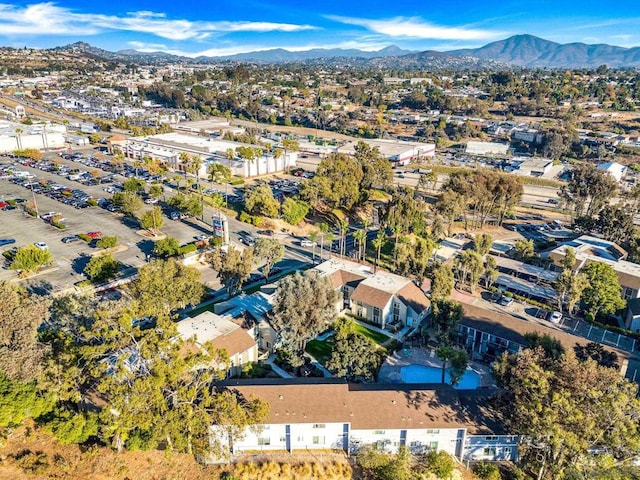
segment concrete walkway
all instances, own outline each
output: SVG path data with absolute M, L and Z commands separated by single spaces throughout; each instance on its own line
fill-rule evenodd
M 283 378 L 295 378 L 295 377 L 287 372 L 277 365 L 275 363 L 275 354 L 271 354 L 265 362 L 266 364 L 270 365 L 273 371 Z
M 324 378 L 329 378 L 333 377 L 333 376 L 330 371 L 329 371 L 312 356 L 308 353 L 306 353 L 306 356 L 311 360 L 311 364 L 318 368 L 323 374 Z

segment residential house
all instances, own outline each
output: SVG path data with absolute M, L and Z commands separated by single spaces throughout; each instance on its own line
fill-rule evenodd
M 625 326 L 627 329 L 640 334 L 640 298 L 635 298 L 627 301 L 627 306 L 625 318 Z
M 598 164 L 596 168 L 600 170 L 604 171 L 612 176 L 616 181 L 620 182 L 623 177 L 627 171 L 627 166 L 623 165 L 616 162 L 603 162 L 605 163 Z
M 272 310 L 274 302 L 274 289 L 268 286 L 264 286 L 262 290 L 249 295 L 243 293 L 220 303 L 215 304 L 214 308 L 214 312 L 238 320 L 242 319 L 246 322 L 245 326 L 252 326 L 248 331 L 255 339 L 258 344 L 259 351 L 271 353 L 275 348 L 278 338 L 276 330 L 272 327 L 268 319 L 268 313 Z
M 640 298 L 640 265 L 626 260 L 627 252 L 615 243 L 599 238 L 587 235 L 583 235 L 571 241 L 564 243 L 546 254 L 551 259 L 556 269 L 561 270 L 564 256 L 567 248 L 573 248 L 576 255 L 576 263 L 573 271 L 579 271 L 585 264 L 593 262 L 600 262 L 611 266 L 615 272 L 622 289 L 622 297 L 626 300 Z
M 430 311 L 431 305 L 429 300 L 425 294 L 411 279 L 380 270 L 373 272 L 370 267 L 343 259 L 333 258 L 315 267 L 316 271 L 331 278 L 334 287 L 343 293 L 336 306 L 338 311 L 346 310 L 356 316 L 360 317 L 382 329 L 388 329 L 394 332 L 401 330 L 406 327 L 412 328 L 418 326 L 422 320 Z
M 525 320 L 512 316 L 466 304 L 464 304 L 464 317 L 459 323 L 457 329 L 457 341 L 471 354 L 471 358 L 486 361 L 493 361 L 505 351 L 515 353 L 529 344 L 524 335 L 530 333 L 536 333 L 542 336 L 548 335 L 559 341 L 566 350 L 572 349 L 577 345 L 587 345 L 590 340 L 541 323 Z M 619 349 L 605 346 L 609 350 L 615 352 L 618 357 L 621 375 L 626 375 L 629 359 L 629 354 Z
M 247 451 L 289 451 L 338 450 L 353 454 L 365 445 L 375 445 L 379 450 L 392 453 L 405 446 L 415 453 L 423 453 L 431 450 L 444 451 L 462 460 L 516 460 L 518 437 L 504 433 L 501 424 L 491 420 L 487 400 L 495 391 L 458 392 L 446 384 L 349 384 L 340 379 L 253 379 L 221 382 L 220 387 L 234 392 L 245 398 L 257 398 L 269 403 L 269 414 L 263 424 L 253 429 L 247 428 L 241 436 L 229 436 L 223 427 L 213 427 L 212 432 L 223 443 L 228 442 L 229 453 L 235 454 Z
M 195 317 L 184 319 L 177 323 L 177 329 L 179 334 L 183 339 L 196 345 L 197 348 L 206 348 L 206 343 L 217 350 L 223 350 L 227 352 L 229 359 L 229 364 L 225 366 L 229 376 L 239 375 L 242 371 L 243 366 L 258 361 L 258 351 L 257 344 L 253 336 L 239 324 L 227 317 L 223 317 L 209 311 L 205 311 Z

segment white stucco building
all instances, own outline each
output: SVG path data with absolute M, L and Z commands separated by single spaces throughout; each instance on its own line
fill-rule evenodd
M 250 451 L 340 450 L 352 454 L 364 445 L 373 444 L 380 450 L 392 453 L 397 452 L 400 446 L 405 446 L 415 453 L 423 453 L 431 450 L 444 451 L 461 460 L 516 460 L 518 436 L 504 434 L 498 425 L 477 424 L 472 413 L 479 414 L 491 392 L 459 392 L 444 384 L 417 385 L 399 384 L 350 384 L 338 379 L 254 379 L 223 382 L 222 387 L 246 398 L 257 398 L 269 403 L 269 414 L 264 423 L 252 429 L 248 428 L 240 435 L 228 437 L 222 427 L 213 427 L 212 434 L 234 454 Z
M 28 125 L 0 120 L 0 153 L 9 153 L 16 150 L 31 149 L 43 150 L 44 149 L 59 149 L 64 148 L 65 144 L 66 128 L 64 125 L 51 124 L 40 124 Z

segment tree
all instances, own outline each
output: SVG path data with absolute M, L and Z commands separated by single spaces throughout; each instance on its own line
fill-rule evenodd
M 547 334 L 540 335 L 538 332 L 530 332 L 523 335 L 528 344 L 528 348 L 534 349 L 541 348 L 547 358 L 557 360 L 566 352 L 560 341 Z
M 28 382 L 37 377 L 41 369 L 41 362 L 47 351 L 47 347 L 38 340 L 38 329 L 48 318 L 49 300 L 29 293 L 21 287 L 12 282 L 0 281 L 0 384 L 7 381 L 2 379 L 6 375 L 9 379 L 21 382 Z M 0 387 L 1 397 L 7 395 L 7 391 Z M 15 388 L 23 389 L 23 386 L 15 385 Z M 5 417 L 0 414 L 0 419 Z M 0 421 L 0 426 L 4 423 Z
M 226 252 L 220 249 L 217 249 L 207 255 L 207 260 L 217 272 L 222 283 L 226 288 L 229 295 L 232 295 L 238 291 L 249 277 L 253 268 L 253 249 L 239 250 L 230 245 Z
M 160 207 L 155 206 L 150 210 L 146 211 L 141 215 L 140 220 L 141 227 L 151 232 L 155 235 L 155 231 L 159 229 L 163 226 L 164 222 L 164 218 Z
M 589 279 L 585 273 L 580 272 L 572 276 L 571 281 L 567 295 L 567 308 L 569 312 L 573 312 L 578 302 L 582 297 L 583 293 L 586 288 L 590 286 L 590 282 Z
M 360 199 L 360 183 L 363 177 L 362 169 L 357 160 L 345 154 L 340 153 L 330 155 L 321 161 L 317 168 L 316 175 L 307 183 L 308 187 L 303 190 L 303 194 L 310 196 L 309 189 L 315 189 L 319 197 L 334 208 L 343 208 L 346 210 L 351 210 L 353 206 L 357 204 Z
M 446 299 L 450 298 L 454 287 L 454 277 L 452 269 L 449 265 L 439 264 L 432 270 L 432 275 L 431 292 L 430 296 L 433 301 Z
M 166 238 L 159 240 L 154 244 L 153 253 L 158 256 L 165 258 L 178 255 L 180 252 L 180 246 L 179 242 L 176 238 L 170 237 L 166 237 Z
M 83 272 L 92 282 L 97 283 L 104 282 L 114 277 L 117 273 L 119 269 L 118 261 L 110 254 L 92 257 L 91 259 L 84 268 Z
M 493 366 L 494 375 L 500 387 L 504 389 L 500 409 L 508 427 L 514 434 L 523 435 L 518 454 L 526 468 L 534 472 L 537 479 L 574 478 L 568 476 L 571 471 L 588 471 L 593 464 L 592 449 L 606 452 L 614 463 L 621 463 L 635 456 L 640 444 L 639 428 L 637 419 L 640 414 L 640 402 L 637 397 L 638 387 L 623 377 L 614 369 L 599 366 L 593 360 L 579 361 L 571 349 L 557 360 L 549 359 L 541 349 L 525 349 L 516 354 L 504 354 Z
M 118 237 L 116 236 L 103 236 L 96 242 L 96 246 L 99 248 L 106 249 L 115 247 L 118 243 Z
M 149 189 L 149 194 L 152 198 L 157 199 L 159 199 L 164 193 L 164 188 L 160 185 L 151 185 Z
M 116 192 L 112 197 L 112 201 L 114 205 L 121 206 L 122 212 L 129 216 L 135 216 L 135 213 L 139 211 L 143 206 L 143 201 L 136 193 L 132 192 Z
M 484 270 L 483 275 L 485 279 L 485 287 L 490 288 L 495 282 L 498 279 L 499 273 L 496 260 L 493 256 L 489 256 L 485 258 L 484 266 Z
M 474 239 L 473 248 L 479 255 L 484 256 L 488 254 L 493 244 L 493 239 L 491 235 L 485 233 L 477 235 Z
M 378 147 L 372 147 L 364 141 L 359 140 L 354 149 L 354 157 L 360 166 L 362 172 L 362 176 L 359 187 L 361 191 L 366 191 L 368 197 L 368 191 L 374 186 L 378 186 L 384 189 L 390 186 L 393 180 L 393 173 L 390 161 L 381 154 Z
M 436 328 L 436 337 L 439 343 L 446 346 L 454 344 L 456 335 L 457 325 L 464 316 L 464 310 L 461 303 L 453 300 L 437 299 L 432 304 L 433 308 L 432 319 L 433 324 Z
M 445 383 L 446 379 L 445 373 L 446 373 L 447 362 L 450 362 L 449 374 L 450 380 L 450 384 L 453 386 L 457 385 L 460 381 L 466 370 L 468 363 L 468 357 L 466 351 L 446 345 L 439 347 L 436 351 L 436 355 L 442 361 L 441 372 L 441 383 Z
M 134 177 L 130 177 L 124 181 L 123 186 L 124 192 L 128 192 L 136 194 L 141 191 L 144 191 L 145 185 L 144 181 Z
M 618 356 L 614 351 L 608 350 L 600 343 L 590 342 L 585 345 L 581 345 L 577 343 L 574 347 L 574 350 L 577 358 L 581 361 L 593 360 L 600 366 L 614 369 L 614 370 L 619 371 L 620 367 L 618 360 Z
M 397 228 L 401 234 L 413 233 L 422 234 L 426 229 L 425 213 L 426 209 L 426 205 L 422 200 L 416 199 L 411 190 L 402 188 L 395 191 L 391 199 L 383 213 L 383 221 L 392 229 Z
M 281 208 L 283 217 L 287 223 L 293 225 L 297 225 L 305 218 L 309 211 L 311 207 L 307 203 L 302 201 L 296 200 L 288 196 L 283 202 Z
M 327 368 L 335 372 L 336 376 L 343 377 L 348 381 L 372 381 L 382 361 L 382 355 L 373 341 L 355 330 L 353 319 L 338 319 L 334 325 L 335 334 L 333 338 L 333 345 L 330 358 L 326 364 Z
M 200 273 L 195 267 L 185 266 L 173 260 L 153 260 L 139 269 L 137 278 L 127 285 L 127 290 L 137 302 L 138 314 L 142 316 L 168 317 L 170 312 L 178 308 L 183 308 L 188 305 L 195 305 L 200 302 L 204 294 L 204 287 L 200 282 Z
M 260 238 L 255 242 L 254 249 L 254 255 L 266 261 L 262 268 L 263 273 L 267 279 L 274 265 L 283 258 L 285 251 L 285 247 L 278 240 L 270 238 Z
M 274 301 L 272 325 L 279 333 L 292 356 L 300 362 L 306 348 L 306 342 L 319 334 L 329 325 L 336 315 L 336 307 L 339 297 L 329 278 L 325 276 L 319 276 L 316 272 L 310 271 L 304 274 L 298 273 L 285 277 L 280 283 Z
M 620 309 L 624 308 L 626 302 L 621 296 L 621 288 L 616 273 L 610 265 L 600 262 L 591 262 L 582 268 L 582 271 L 586 276 L 589 282 L 589 286 L 585 288 L 582 294 L 582 300 L 594 318 L 600 313 L 605 315 L 613 313 Z
M 465 250 L 456 258 L 456 264 L 460 281 L 464 284 L 468 279 L 471 290 L 473 292 L 477 286 L 484 269 L 482 258 L 478 253 L 472 250 Z
M 364 244 L 367 234 L 366 230 L 358 230 L 353 232 L 352 236 L 357 244 L 357 259 L 358 261 L 364 258 L 365 253 Z
M 386 241 L 386 235 L 383 229 L 379 229 L 377 233 L 375 238 L 373 239 L 372 244 L 376 251 L 376 269 L 379 263 L 381 254 L 381 249 Z
M 280 207 L 279 202 L 274 198 L 273 193 L 268 184 L 262 183 L 245 194 L 245 210 L 253 215 L 261 215 L 273 218 L 277 217 Z
M 18 270 L 21 276 L 27 276 L 33 273 L 43 266 L 50 264 L 52 261 L 52 257 L 51 252 L 47 249 L 42 250 L 34 245 L 30 244 L 18 249 L 15 254 L 9 268 L 13 270 Z
M 598 169 L 593 164 L 582 163 L 575 166 L 571 172 L 569 182 L 560 189 L 560 197 L 569 205 L 573 205 L 574 209 L 574 214 L 579 217 L 585 215 L 593 219 L 609 201 L 609 199 L 614 198 L 617 190 L 617 183 L 615 179 L 607 173 Z
M 193 216 L 197 216 L 201 215 L 203 211 L 202 204 L 199 198 L 194 195 L 190 194 L 178 193 L 169 199 L 167 203 L 172 207 L 184 214 Z
M 515 258 L 519 260 L 526 261 L 532 258 L 535 254 L 535 249 L 533 239 L 527 240 L 516 240 L 514 245 L 515 249 Z

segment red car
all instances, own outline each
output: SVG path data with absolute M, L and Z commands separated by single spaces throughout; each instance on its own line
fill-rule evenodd
M 87 232 L 87 236 L 93 239 L 96 239 L 102 237 L 102 232 L 98 231 Z

